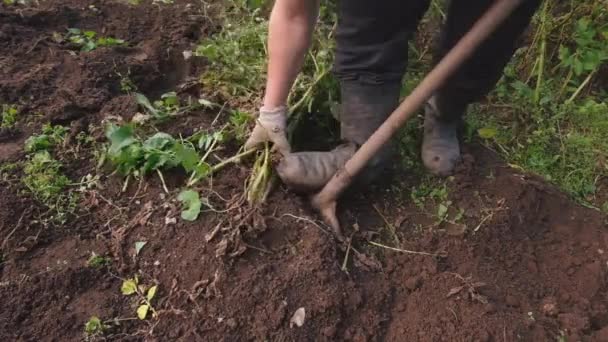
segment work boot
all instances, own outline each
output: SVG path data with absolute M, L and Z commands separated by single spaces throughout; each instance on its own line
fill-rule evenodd
M 401 86 L 400 82 L 395 82 L 380 84 L 365 84 L 355 81 L 342 81 L 341 86 L 341 96 L 342 100 L 339 119 L 341 123 L 341 138 L 360 146 L 365 142 L 386 119 L 398 105 Z M 357 185 L 366 185 L 377 179 L 390 168 L 390 161 L 394 154 L 394 143 L 390 140 L 368 163 L 357 178 Z
M 350 81 L 341 83 L 342 101 L 340 113 L 338 118 L 341 122 L 341 138 L 347 142 L 330 151 L 326 152 L 304 152 L 292 153 L 284 156 L 276 168 L 278 175 L 286 185 L 295 190 L 305 192 L 315 191 L 324 186 L 335 173 L 339 169 L 354 155 L 356 149 L 362 145 L 384 121 L 396 107 L 398 103 L 400 87 L 400 83 L 370 85 Z M 355 180 L 356 185 L 368 184 L 379 177 L 390 166 L 389 161 L 394 151 L 390 142 L 373 157 Z
M 461 122 L 461 115 L 453 116 L 449 117 L 439 109 L 437 98 L 434 95 L 427 103 L 425 107 L 424 132 L 421 155 L 425 167 L 432 173 L 439 176 L 447 176 L 451 174 L 460 158 L 460 151 L 457 131 Z
M 331 151 L 325 152 L 320 152 L 312 151 L 293 153 L 284 156 L 280 161 L 276 167 L 276 171 L 283 182 L 289 187 L 297 192 L 310 193 L 320 190 L 331 178 L 336 172 L 340 168 L 356 153 L 357 146 L 352 143 L 347 143 L 339 146 Z

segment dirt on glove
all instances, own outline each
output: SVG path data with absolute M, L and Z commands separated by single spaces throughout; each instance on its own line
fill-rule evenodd
M 453 178 L 446 181 L 448 197 L 445 202 L 413 196 L 412 187 L 420 187 L 422 180 L 404 169 L 390 189 L 343 198 L 339 206 L 340 219 L 353 244 L 339 246 L 307 207 L 305 200 L 282 188 L 274 192 L 261 210 L 237 204 L 250 171 L 247 164 L 228 167 L 213 178 L 213 188 L 201 186 L 201 193 L 217 211 L 206 210 L 196 222 L 179 220 L 180 206 L 165 196 L 157 177 L 131 183 L 123 193 L 124 178 L 109 175 L 111 170 L 97 170 L 93 149 L 54 151 L 71 181 L 100 172 L 102 187 L 82 192 L 77 215 L 61 226 L 44 225 L 37 217 L 49 210 L 29 196 L 20 183 L 23 141 L 47 122 L 69 126 L 71 135 L 89 131 L 101 144 L 103 137 L 94 135 L 103 119 L 110 116 L 132 117 L 139 109 L 131 97 L 122 93 L 116 70 L 129 75 L 142 92 L 153 98 L 191 77 L 198 78 L 201 66 L 191 65 L 178 73 L 174 57 L 209 33 L 207 14 L 197 10 L 200 2 L 177 1 L 170 7 L 146 2 L 134 7 L 118 1 L 48 0 L 29 8 L 0 5 L 0 103 L 18 103 L 25 108 L 16 128 L 3 134 L 0 143 L 1 166 L 16 162 L 17 169 L 1 169 L 0 184 L 0 341 L 78 341 L 82 340 L 139 341 L 545 341 L 608 341 L 608 233 L 605 214 L 578 205 L 539 178 L 512 169 L 490 152 L 476 145 L 464 147 L 464 163 Z M 107 48 L 74 55 L 74 49 L 53 40 L 53 32 L 64 32 L 67 27 L 83 27 L 128 40 L 131 48 Z M 144 285 L 158 284 L 158 292 L 152 302 L 159 317 L 136 320 L 137 299 L 121 295 L 122 280 L 137 275 Z M 208 127 L 218 112 L 196 112 L 157 128 L 187 136 L 196 129 Z M 107 327 L 98 337 L 87 337 L 83 328 L 92 315 L 100 318 Z M 177 171 L 165 174 L 168 189 L 178 189 L 187 176 Z M 86 266 L 92 252 L 109 258 L 109 265 L 98 268 Z M 436 219 L 449 199 L 448 217 L 463 216 L 453 223 Z M 297 320 L 302 326 L 289 323 L 302 307 L 306 316 Z M 232 145 L 220 157 L 228 157 L 239 148 Z M 146 241 L 137 255 L 134 243 Z M 206 92 L 198 86 L 192 92 Z

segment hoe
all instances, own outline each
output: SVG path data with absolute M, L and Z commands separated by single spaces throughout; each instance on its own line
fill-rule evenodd
M 517 7 L 523 0 L 497 0 L 469 31 L 436 66 L 411 93 L 392 113 L 386 120 L 346 163 L 342 168 L 338 170 L 320 192 L 312 197 L 311 201 L 314 208 L 319 211 L 324 221 L 331 227 L 338 238 L 343 239 L 340 224 L 336 214 L 337 199 L 350 184 L 355 176 L 361 171 L 368 162 L 394 134 L 432 95 L 474 51 Z

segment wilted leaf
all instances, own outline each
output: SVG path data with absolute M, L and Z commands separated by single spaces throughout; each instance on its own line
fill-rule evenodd
M 197 219 L 200 213 L 202 202 L 201 204 L 200 198 L 198 192 L 191 190 L 183 190 L 178 196 L 178 200 L 181 201 L 184 208 L 181 213 L 182 219 L 189 221 L 193 221 Z
M 139 241 L 135 242 L 135 255 L 137 256 L 141 250 L 146 244 L 148 242 L 142 241 Z
M 478 133 L 481 138 L 486 139 L 490 139 L 496 136 L 497 135 L 497 131 L 495 128 L 489 127 L 486 127 L 478 129 Z
M 136 102 L 140 105 L 154 117 L 158 117 L 159 113 L 157 109 L 152 105 L 146 96 L 140 93 L 136 93 L 134 94 L 135 96 Z
M 144 320 L 146 318 L 149 308 L 149 306 L 145 304 L 140 306 L 139 306 L 137 310 L 137 315 L 140 320 Z
M 137 292 L 137 282 L 136 278 L 134 279 L 128 279 L 124 281 L 121 287 L 121 291 L 123 295 L 131 295 Z
M 147 295 L 147 300 L 150 301 L 153 299 L 156 293 L 157 289 L 157 285 L 154 285 L 148 290 Z

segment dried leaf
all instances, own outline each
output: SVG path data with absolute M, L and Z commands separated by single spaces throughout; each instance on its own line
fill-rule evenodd
M 293 328 L 294 323 L 297 327 L 302 327 L 305 321 L 305 308 L 303 307 L 298 308 L 293 315 L 290 320 L 290 328 Z
M 464 288 L 464 286 L 459 286 L 451 289 L 446 296 L 448 298 L 460 293 Z
M 148 242 L 144 241 L 139 241 L 135 242 L 135 255 L 137 256 L 141 250 L 146 244 Z

